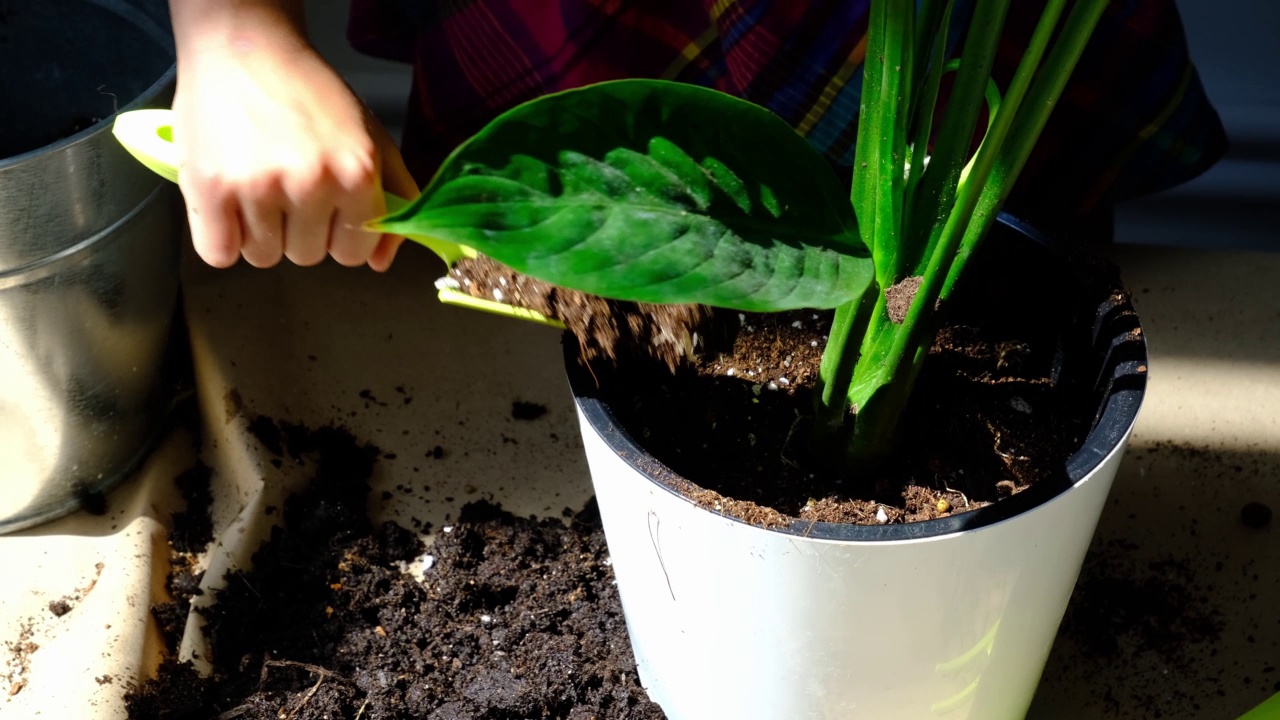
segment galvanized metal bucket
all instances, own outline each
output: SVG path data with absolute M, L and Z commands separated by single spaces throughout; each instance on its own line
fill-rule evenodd
M 132 159 L 110 134 L 114 112 L 170 105 L 174 86 L 174 49 L 165 0 L 61 0 L 57 2 L 6 4 L 0 14 L 0 185 L 0 534 L 32 526 L 100 501 L 101 493 L 134 472 L 163 431 L 175 393 L 172 333 L 178 297 L 178 264 L 183 215 L 175 188 Z

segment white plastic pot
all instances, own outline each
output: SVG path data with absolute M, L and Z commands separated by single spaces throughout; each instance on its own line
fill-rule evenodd
M 1127 324 L 1116 328 L 1114 308 L 1103 306 L 1093 331 L 1105 358 L 1100 368 L 1099 412 L 1091 435 L 1070 461 L 1062 483 L 1045 482 L 983 509 L 923 523 L 880 526 L 799 523 L 788 529 L 765 530 L 702 508 L 672 489 L 674 473 L 660 475 L 640 469 L 662 466 L 621 429 L 607 404 L 591 396 L 593 381 L 569 365 L 587 457 L 641 681 L 671 720 L 933 719 L 1002 720 L 1025 717 L 1129 438 L 1145 390 L 1146 348 L 1129 315 Z

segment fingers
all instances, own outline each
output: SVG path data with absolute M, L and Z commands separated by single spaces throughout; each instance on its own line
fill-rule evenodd
M 235 196 L 222 190 L 215 182 L 183 182 L 181 189 L 187 201 L 187 212 L 193 246 L 199 257 L 213 267 L 226 268 L 235 264 L 241 256 L 242 244 L 241 221 Z
M 341 174 L 322 168 L 288 172 L 286 181 L 256 178 L 239 182 L 195 181 L 187 183 L 184 192 L 190 198 L 189 211 L 193 242 L 200 257 L 213 267 L 228 268 L 242 258 L 256 268 L 272 268 L 284 258 L 299 266 L 315 266 L 330 255 L 340 264 L 350 267 L 364 266 L 379 245 L 380 235 L 361 229 L 364 222 L 385 213 L 385 203 L 369 169 L 343 170 Z
M 337 169 L 336 178 L 341 190 L 332 227 L 328 251 L 335 261 L 347 267 L 358 267 L 367 263 L 379 242 L 379 235 L 363 229 L 363 223 L 385 213 L 385 200 L 377 181 L 379 166 L 378 159 L 370 144 L 368 153 L 359 153 L 343 158 Z
M 242 237 L 241 254 L 247 263 L 258 268 L 270 268 L 278 264 L 282 258 L 285 239 L 285 214 L 282 207 L 284 196 L 278 182 L 270 182 L 252 192 L 242 192 L 238 197 L 242 227 Z
M 381 192 L 382 156 L 395 159 L 392 172 L 398 175 L 404 171 L 393 142 L 334 69 L 316 53 L 292 39 L 253 35 L 254 52 L 231 51 L 220 42 L 197 45 L 185 55 L 172 106 L 175 114 L 173 139 L 181 154 L 179 180 L 190 207 L 193 241 L 202 259 L 218 268 L 234 265 L 240 257 L 255 267 L 271 267 L 284 259 L 301 266 L 317 265 L 330 255 L 343 265 L 364 265 L 378 252 L 378 261 L 388 261 L 395 248 L 383 248 L 380 235 L 362 230 L 363 223 L 386 212 Z
M 256 155 L 240 159 L 240 164 L 203 167 L 192 164 L 179 177 L 188 204 L 193 243 L 202 260 L 215 267 L 226 269 L 242 258 L 253 267 L 271 268 L 286 258 L 298 266 L 317 266 L 329 256 L 346 267 L 368 266 L 382 272 L 389 267 L 403 239 L 366 231 L 363 224 L 387 212 L 382 187 L 383 178 L 393 193 L 409 198 L 417 196 L 417 187 L 389 136 L 384 131 L 354 141 L 357 147 L 338 152 L 326 150 L 271 156 Z
M 282 173 L 286 180 L 256 178 L 240 182 L 192 181 L 184 184 L 184 194 L 189 198 L 188 211 L 193 243 L 199 256 L 213 267 L 228 268 L 241 258 L 256 268 L 272 268 L 284 258 L 299 266 L 315 266 L 329 256 L 346 267 L 369 265 L 380 272 L 389 266 L 401 241 L 362 229 L 365 222 L 386 213 L 385 199 L 374 178 L 372 166 L 349 162 L 348 167 L 336 172 L 323 168 Z
M 392 138 L 379 126 L 381 132 L 375 135 L 375 139 L 378 143 L 382 162 L 382 183 L 385 190 L 390 193 L 406 199 L 414 199 L 419 195 L 420 191 Z M 382 235 L 368 261 L 370 268 L 378 272 L 386 272 L 393 262 L 399 248 L 404 243 L 404 238 L 392 235 Z
M 370 268 L 377 272 L 386 272 L 390 267 L 404 239 L 398 236 L 382 235 L 374 251 L 370 256 L 368 262 Z
M 312 167 L 291 172 L 285 183 L 286 211 L 283 246 L 283 253 L 293 264 L 309 267 L 321 263 L 328 253 L 331 229 L 336 211 L 334 203 L 339 193 L 331 173 L 321 164 L 317 163 Z

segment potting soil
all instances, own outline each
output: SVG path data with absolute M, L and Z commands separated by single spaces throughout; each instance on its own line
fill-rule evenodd
M 128 692 L 130 719 L 428 718 L 432 720 L 534 718 L 649 720 L 664 717 L 639 686 L 597 512 L 592 504 L 563 518 L 524 519 L 482 500 L 465 506 L 454 524 L 440 529 L 435 544 L 427 550 L 418 534 L 390 522 L 375 526 L 366 513 L 367 481 L 380 452 L 338 427 L 312 429 L 259 417 L 254 423 L 260 437 L 270 438 L 286 461 L 311 464 L 315 478 L 285 503 L 283 522 L 253 557 L 253 570 L 232 573 L 205 616 L 214 673 L 201 679 L 192 666 L 166 661 L 157 677 Z M 191 588 L 186 568 L 176 568 L 170 588 Z M 175 612 L 160 607 L 162 623 Z M 177 640 L 167 637 L 171 657 Z
M 1113 324 L 1135 316 L 1115 268 L 1086 257 L 1054 258 L 1038 246 L 1005 230 L 995 233 L 973 262 L 930 351 L 902 422 L 898 448 L 882 466 L 856 475 L 834 470 L 811 454 L 806 440 L 813 415 L 813 394 L 832 312 L 741 313 L 693 306 L 652 306 L 604 300 L 550 286 L 483 258 L 456 265 L 452 277 L 477 298 L 499 293 L 507 300 L 561 319 L 576 337 L 598 395 L 609 403 L 625 430 L 656 459 L 647 468 L 705 507 L 769 528 L 797 521 L 878 524 L 924 521 L 980 508 L 1046 480 L 1065 482 L 1066 460 L 1081 447 L 1097 408 L 1098 349 L 1091 346 L 1092 311 L 1104 302 L 1113 305 Z M 918 282 L 908 280 L 896 286 L 897 315 L 903 315 Z

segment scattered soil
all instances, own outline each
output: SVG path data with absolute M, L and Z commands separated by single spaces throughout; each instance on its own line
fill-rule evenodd
M 76 489 L 76 496 L 80 503 L 81 510 L 90 515 L 97 516 L 105 516 L 109 510 L 107 497 L 105 493 L 100 490 L 92 490 L 86 487 L 80 487 Z
M 695 354 L 695 350 L 711 340 L 713 309 L 694 305 L 654 305 L 614 301 L 555 286 L 519 273 L 484 256 L 459 261 L 438 284 L 456 289 L 478 298 L 497 301 L 532 310 L 564 323 L 579 341 L 582 355 L 591 360 L 617 360 L 619 347 L 640 351 L 673 369 Z
M 96 586 L 105 568 L 105 563 L 99 562 L 94 565 L 94 574 L 83 588 L 78 588 L 73 592 L 50 602 L 48 606 L 50 613 L 59 618 L 64 616 L 71 612 L 79 603 L 83 601 Z
M 1255 501 L 1247 502 L 1242 508 L 1241 513 L 1241 521 L 1247 526 L 1254 529 L 1263 529 L 1269 525 L 1273 516 L 1273 511 L 1269 506 L 1263 503 Z
M 541 404 L 524 401 L 513 401 L 511 417 L 517 420 L 531 421 L 540 418 L 548 412 L 547 407 Z
M 1132 559 L 1137 546 L 1126 540 L 1116 538 L 1088 556 L 1062 627 L 1061 637 L 1080 646 L 1090 655 L 1103 659 L 1119 659 L 1135 653 L 1155 653 L 1177 669 L 1186 670 L 1199 658 L 1193 646 L 1219 639 L 1223 626 L 1223 618 L 1211 600 L 1211 590 L 1198 579 L 1192 568 L 1184 560 L 1171 558 L 1143 564 Z
M 211 484 L 212 470 L 202 462 L 198 461 L 196 465 L 179 475 L 174 481 L 185 501 L 185 510 L 173 513 L 171 520 L 170 541 L 174 550 L 179 553 L 199 553 L 214 539 L 210 509 L 212 502 Z
M 7 685 L 5 689 L 7 697 L 13 697 L 20 693 L 25 687 L 27 683 L 27 675 L 30 670 L 31 656 L 39 649 L 39 645 L 33 641 L 34 635 L 33 623 L 25 622 L 20 625 L 18 635 L 14 640 L 6 641 L 5 645 L 10 654 L 9 658 L 4 669 L 4 679 Z
M 184 633 L 193 598 L 203 594 L 200 585 L 203 578 L 203 571 L 197 571 L 194 560 L 187 555 L 174 554 L 171 558 L 170 571 L 166 579 L 166 590 L 170 599 L 162 602 L 154 603 L 151 608 L 152 617 L 156 620 L 159 631 L 167 647 L 176 652 Z
M 905 279 L 891 286 L 885 291 L 886 309 L 890 320 L 896 324 L 901 324 L 906 317 L 923 280 L 919 275 Z
M 366 402 L 366 409 L 374 405 L 381 407 L 389 407 L 388 403 L 377 398 L 370 389 L 363 389 L 358 394 L 360 398 Z
M 198 569 L 200 556 L 213 540 L 212 518 L 210 512 L 212 501 L 212 470 L 200 459 L 193 466 L 175 477 L 174 483 L 185 500 L 185 508 L 171 514 L 169 535 L 170 549 L 170 570 L 166 579 L 166 589 L 169 599 L 152 604 L 150 611 L 167 646 L 176 650 L 182 638 L 190 612 L 192 600 L 203 593 L 200 586 L 204 573 Z M 244 409 L 237 392 L 228 393 L 227 408 L 230 419 L 233 408 L 230 396 L 234 393 L 234 413 L 239 414 Z
M 1223 613 L 1213 602 L 1215 578 L 1201 576 L 1183 559 L 1168 557 L 1150 561 L 1138 560 L 1137 545 L 1121 538 L 1096 545 L 1087 557 L 1056 641 L 1067 646 L 1072 655 L 1106 666 L 1120 664 L 1132 668 L 1157 668 L 1166 680 L 1154 683 L 1100 683 L 1096 673 L 1082 672 L 1080 685 L 1094 684 L 1109 717 L 1133 717 L 1132 711 L 1141 707 L 1146 718 L 1176 718 L 1196 716 L 1207 688 L 1221 688 L 1227 679 L 1206 677 L 1206 659 L 1217 653 L 1225 625 Z
M 664 717 L 639 686 L 595 505 L 572 514 L 572 521 L 520 519 L 485 501 L 465 505 L 456 523 L 442 530 L 429 555 L 417 534 L 391 522 L 375 527 L 365 512 L 370 476 L 380 452 L 337 426 L 315 429 L 263 420 L 255 426 L 281 442 L 282 453 L 315 471 L 310 485 L 286 501 L 283 522 L 254 556 L 252 571 L 232 573 L 205 616 L 214 674 L 201 679 L 192 666 L 166 660 L 156 678 L 130 690 L 126 697 L 130 719 L 237 718 L 241 719 L 406 718 L 493 720 L 516 718 L 655 720 Z M 420 578 L 408 573 L 423 565 Z
M 244 401 L 238 389 L 232 388 L 225 393 L 224 398 L 224 420 L 229 423 L 244 412 Z
M 3 643 L 8 656 L 0 670 L 0 702 L 20 694 L 27 686 L 33 656 L 41 648 L 38 640 L 48 627 L 48 623 L 54 623 L 69 613 L 95 589 L 105 568 L 103 561 L 94 564 L 94 572 L 84 585 L 58 599 L 51 601 L 47 607 L 54 619 L 50 620 L 47 616 L 30 616 L 17 623 L 18 633 L 14 638 Z

